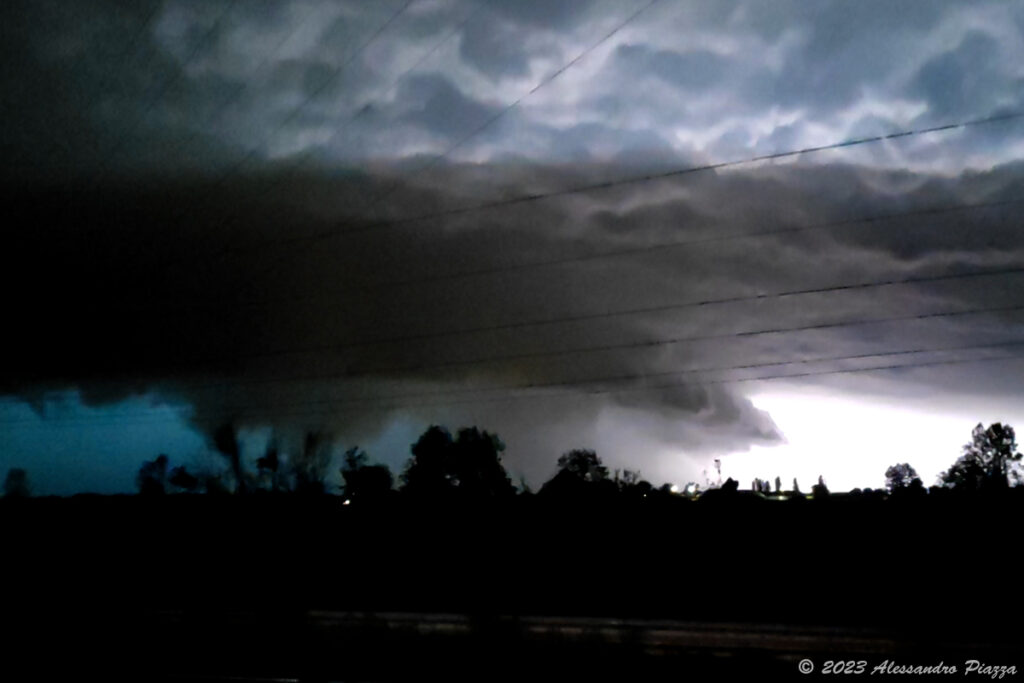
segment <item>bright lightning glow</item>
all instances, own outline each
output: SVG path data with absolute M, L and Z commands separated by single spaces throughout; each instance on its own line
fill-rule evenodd
M 987 415 L 981 406 L 964 406 L 963 412 L 923 410 L 891 400 L 830 395 L 793 390 L 758 393 L 750 398 L 756 406 L 769 412 L 788 442 L 776 447 L 754 446 L 746 453 L 734 453 L 722 459 L 722 476 L 736 479 L 742 488 L 749 488 L 754 478 L 766 479 L 771 482 L 779 475 L 784 490 L 791 488 L 795 476 L 802 491 L 808 492 L 821 474 L 831 491 L 846 491 L 856 488 L 883 488 L 885 483 L 885 471 L 891 465 L 906 462 L 915 468 L 926 486 L 933 485 L 940 472 L 948 468 L 960 454 L 962 445 L 970 440 L 971 431 L 978 422 L 988 423 L 1003 420 L 1016 425 L 1011 416 Z

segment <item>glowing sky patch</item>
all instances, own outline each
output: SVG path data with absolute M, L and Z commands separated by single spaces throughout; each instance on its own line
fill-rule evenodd
M 921 400 L 898 402 L 894 400 L 809 389 L 762 389 L 751 396 L 754 405 L 770 413 L 786 437 L 787 443 L 775 447 L 753 446 L 749 452 L 732 454 L 723 458 L 722 476 L 735 478 L 742 488 L 749 488 L 754 477 L 774 483 L 775 476 L 781 477 L 784 490 L 790 489 L 795 476 L 802 491 L 807 493 L 821 475 L 831 491 L 846 491 L 856 488 L 885 488 L 885 469 L 899 463 L 910 463 L 927 486 L 935 485 L 937 476 L 951 465 L 961 453 L 961 446 L 970 441 L 971 431 L 979 421 L 1024 424 L 1024 412 L 993 414 L 985 401 L 967 399 L 959 411 L 949 407 L 924 409 Z

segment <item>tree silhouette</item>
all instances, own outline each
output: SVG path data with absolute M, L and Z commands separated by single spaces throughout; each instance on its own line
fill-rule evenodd
M 585 482 L 595 482 L 608 480 L 608 471 L 596 454 L 593 450 L 575 449 L 564 454 L 557 460 L 557 466 L 560 471 L 564 471 Z
M 257 459 L 256 465 L 261 485 L 271 491 L 276 492 L 280 489 L 280 480 L 279 476 L 280 468 L 280 456 L 276 440 L 272 438 L 268 442 L 264 456 Z
M 292 469 L 295 482 L 294 491 L 299 494 L 316 495 L 325 493 L 325 482 L 332 458 L 329 438 L 325 434 L 318 432 L 309 432 L 304 439 L 303 448 L 292 464 Z
M 640 470 L 635 470 L 624 469 L 622 470 L 615 470 L 613 481 L 618 491 L 624 498 L 636 500 L 643 498 L 655 490 L 651 483 L 643 479 Z
M 885 472 L 886 482 L 886 487 L 890 493 L 899 489 L 920 488 L 922 483 L 917 473 L 912 466 L 907 463 L 890 466 Z
M 31 491 L 26 470 L 22 468 L 10 468 L 6 475 L 4 486 L 4 497 L 9 498 L 24 498 L 31 496 Z
M 818 481 L 812 488 L 812 496 L 815 498 L 823 498 L 829 496 L 830 492 L 825 483 L 823 476 L 819 475 Z
M 621 489 L 626 489 L 635 486 L 641 479 L 640 471 L 625 469 L 623 470 L 615 470 L 614 480 Z
M 412 458 L 408 461 L 405 470 L 401 476 L 403 484 L 402 491 L 411 496 L 421 498 L 430 498 L 449 495 L 454 487 L 449 461 L 451 447 L 453 440 L 447 429 L 441 426 L 431 425 L 411 447 Z
M 213 436 L 213 442 L 217 452 L 227 459 L 236 482 L 236 490 L 240 493 L 246 493 L 247 487 L 242 466 L 236 428 L 231 422 L 226 422 L 217 429 Z
M 573 500 L 598 496 L 606 498 L 613 497 L 620 492 L 624 482 L 618 478 L 614 480 L 610 478 L 607 469 L 593 450 L 583 449 L 574 449 L 562 455 L 558 460 L 556 474 L 541 487 L 540 494 L 551 500 Z M 629 483 L 639 479 L 639 475 L 627 470 L 625 487 L 630 488 L 634 485 Z
M 390 469 L 384 464 L 370 465 L 366 453 L 356 446 L 346 451 L 341 472 L 344 483 L 343 490 L 346 499 L 354 503 L 384 500 L 392 493 L 393 479 Z
M 167 480 L 172 486 L 180 490 L 188 493 L 192 493 L 196 492 L 200 484 L 199 478 L 189 473 L 183 465 L 172 469 Z
M 698 500 L 710 504 L 735 503 L 739 498 L 738 492 L 739 486 L 739 482 L 729 477 L 726 481 L 719 486 L 710 488 L 700 493 Z
M 501 462 L 501 453 L 505 448 L 505 444 L 495 435 L 474 427 L 460 429 L 453 446 L 454 479 L 456 486 L 462 494 L 476 498 L 507 498 L 515 495 L 515 489 Z
M 136 479 L 136 484 L 141 495 L 157 495 L 164 494 L 166 490 L 168 460 L 168 456 L 161 454 L 153 461 L 148 461 L 143 463 L 138 472 Z
M 506 448 L 498 436 L 474 427 L 460 429 L 455 440 L 445 427 L 434 425 L 425 431 L 411 448 L 412 456 L 401 478 L 403 482 L 402 492 L 415 498 L 461 498 L 484 499 L 502 498 L 514 496 L 515 490 L 500 460 L 500 453 Z
M 1011 426 L 995 423 L 986 428 L 980 423 L 972 430 L 972 441 L 963 447 L 963 453 L 951 467 L 940 475 L 940 482 L 945 486 L 959 490 L 977 491 L 983 489 L 1004 489 L 1008 487 L 1010 471 L 1013 464 L 1021 460 L 1021 454 L 1017 449 L 1014 430 Z

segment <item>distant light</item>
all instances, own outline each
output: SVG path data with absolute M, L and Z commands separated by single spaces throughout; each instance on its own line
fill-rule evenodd
M 673 484 L 670 487 L 670 492 L 674 493 L 678 493 L 680 489 L 677 485 Z
M 343 505 L 350 505 L 350 499 L 346 499 L 343 501 Z

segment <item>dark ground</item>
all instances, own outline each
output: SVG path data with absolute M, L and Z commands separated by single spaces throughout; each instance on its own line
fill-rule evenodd
M 835 496 L 828 500 L 779 502 L 739 497 L 722 501 L 555 505 L 521 499 L 503 507 L 343 506 L 337 497 L 80 497 L 0 501 L 0 523 L 5 541 L 5 680 L 68 674 L 144 680 L 342 680 L 703 679 L 720 674 L 798 678 L 797 662 L 808 657 L 819 672 L 826 660 L 866 660 L 868 672 L 886 659 L 901 664 L 957 664 L 973 659 L 1024 669 L 1024 628 L 1021 624 L 1019 564 L 1021 501 L 989 496 L 971 499 L 860 500 Z

